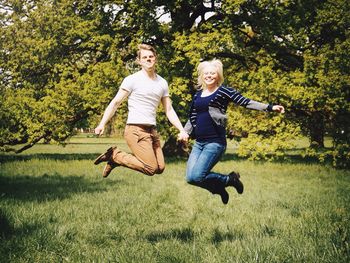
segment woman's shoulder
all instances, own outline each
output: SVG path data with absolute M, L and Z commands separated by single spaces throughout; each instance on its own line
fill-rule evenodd
M 203 91 L 203 89 L 196 89 L 195 93 L 194 93 L 193 97 L 198 97 Z
M 221 85 L 218 90 L 218 93 L 222 95 L 226 95 L 226 96 L 230 97 L 238 92 L 237 90 L 231 87 L 223 85 Z
M 238 91 L 234 88 L 229 86 L 223 85 L 222 84 L 219 88 L 220 91 L 228 92 L 230 93 L 234 93 Z

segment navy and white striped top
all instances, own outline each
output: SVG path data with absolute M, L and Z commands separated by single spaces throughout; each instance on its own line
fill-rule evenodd
M 215 96 L 210 96 L 212 97 L 209 103 L 208 107 L 208 111 L 210 116 L 217 127 L 217 134 L 225 144 L 226 142 L 226 132 L 222 133 L 222 129 L 225 131 L 227 120 L 226 112 L 229 104 L 231 101 L 237 105 L 252 109 L 263 111 L 272 111 L 272 105 L 258 102 L 245 97 L 236 90 L 222 85 L 218 89 L 215 93 Z M 186 132 L 193 135 L 193 131 L 198 130 L 197 126 L 202 124 L 197 122 L 198 120 L 198 110 L 195 105 L 196 98 L 202 94 L 202 90 L 199 90 L 194 96 L 190 109 L 189 119 L 186 124 L 185 127 Z M 203 134 L 201 134 L 201 140 L 203 140 Z M 196 133 L 194 136 L 197 139 Z M 213 137 L 212 134 L 208 136 Z M 201 128 L 198 129 L 202 130 Z
M 197 96 L 193 106 L 196 110 L 196 126 L 194 129 L 196 140 L 200 142 L 208 142 L 206 141 L 212 142 L 225 143 L 225 128 L 216 125 L 209 113 L 209 104 L 214 97 L 218 91 L 217 89 L 215 92 L 208 96 L 202 97 L 202 93 L 198 96 Z

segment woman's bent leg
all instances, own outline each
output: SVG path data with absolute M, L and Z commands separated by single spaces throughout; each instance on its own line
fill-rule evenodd
M 218 173 L 210 172 L 211 170 L 220 159 L 226 148 L 224 145 L 217 143 L 207 143 L 195 142 L 190 155 L 187 166 L 186 175 L 186 179 L 188 183 L 199 186 L 208 190 L 213 193 L 221 193 L 223 188 L 225 188 L 228 178 L 227 176 Z

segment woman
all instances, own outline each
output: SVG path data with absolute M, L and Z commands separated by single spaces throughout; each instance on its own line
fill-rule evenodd
M 239 194 L 243 193 L 244 187 L 240 179 L 240 175 L 232 171 L 228 175 L 212 172 L 211 170 L 215 165 L 219 161 L 226 149 L 226 119 L 227 121 L 226 111 L 229 103 L 231 102 L 249 109 L 253 109 L 263 111 L 274 111 L 284 113 L 284 106 L 267 104 L 254 101 L 244 97 L 240 93 L 233 89 L 222 85 L 224 80 L 223 73 L 223 66 L 221 60 L 202 61 L 198 66 L 198 82 L 200 89 L 194 96 L 190 110 L 189 119 L 185 126 L 185 130 L 195 138 L 195 142 L 188 160 L 186 174 L 186 179 L 188 183 L 204 188 L 215 194 L 219 194 L 223 203 L 227 204 L 229 200 L 229 195 L 225 188 L 231 186 L 235 188 Z

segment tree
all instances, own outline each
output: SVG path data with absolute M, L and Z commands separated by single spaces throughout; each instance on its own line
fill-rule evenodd
M 311 146 L 319 148 L 324 146 L 324 135 L 331 135 L 334 143 L 334 157 L 339 152 L 343 159 L 348 158 L 349 140 L 349 34 L 350 16 L 347 11 L 350 4 L 346 0 L 300 1 L 203 0 L 149 1 L 134 0 L 120 1 L 74 1 L 70 0 L 54 1 L 23 1 L 8 0 L 0 5 L 1 12 L 0 77 L 1 100 L 0 113 L 0 147 L 25 143 L 24 149 L 31 146 L 41 139 L 62 141 L 73 134 L 73 128 L 83 125 L 91 125 L 115 94 L 122 78 L 136 70 L 135 55 L 137 44 L 144 42 L 155 45 L 159 52 L 159 63 L 158 72 L 168 80 L 175 109 L 185 123 L 190 100 L 196 85 L 196 67 L 202 59 L 220 58 L 224 63 L 226 83 L 236 88 L 248 97 L 256 100 L 283 104 L 287 110 L 286 116 L 268 115 L 233 107 L 229 111 L 229 128 L 240 141 L 239 154 L 256 158 L 265 158 L 271 155 L 282 155 L 293 146 L 289 142 L 301 135 L 309 136 Z M 169 151 L 178 149 L 174 144 L 175 130 L 171 128 L 163 113 L 157 116 L 161 134 L 170 139 L 165 143 Z M 125 105 L 117 113 L 117 125 L 123 125 L 126 112 Z
M 231 109 L 229 128 L 239 134 L 247 134 L 247 138 L 241 139 L 239 154 L 256 158 L 264 157 L 269 152 L 281 154 L 290 147 L 286 142 L 302 133 L 310 138 L 310 145 L 314 147 L 322 147 L 325 133 L 332 135 L 335 144 L 342 134 L 342 143 L 349 144 L 348 126 L 349 107 L 348 103 L 349 93 L 349 49 L 348 45 L 349 23 L 348 2 L 340 1 L 310 1 L 306 2 L 292 1 L 224 1 L 212 16 L 203 20 L 188 31 L 177 32 L 173 45 L 179 57 L 183 55 L 193 67 L 201 59 L 217 57 L 224 61 L 228 83 L 236 87 L 249 97 L 257 100 L 275 102 L 286 106 L 287 110 L 286 118 L 281 118 L 271 115 L 267 118 L 253 112 L 241 114 L 241 109 Z
M 73 134 L 74 128 L 85 124 L 87 118 L 101 109 L 101 104 L 106 103 L 114 92 L 117 85 L 125 74 L 126 70 L 120 58 L 115 56 L 117 45 L 111 35 L 104 33 L 108 30 L 108 23 L 105 23 L 107 14 L 98 6 L 94 6 L 88 1 L 84 2 L 64 1 L 6 1 L 0 8 L 7 11 L 2 20 L 3 26 L 0 30 L 2 38 L 0 50 L 1 61 L 0 67 L 2 71 L 0 83 L 2 92 L 0 113 L 1 117 L 0 134 L 1 132 L 0 147 L 6 148 L 10 145 L 23 144 L 16 152 L 21 152 L 41 140 L 61 142 Z

